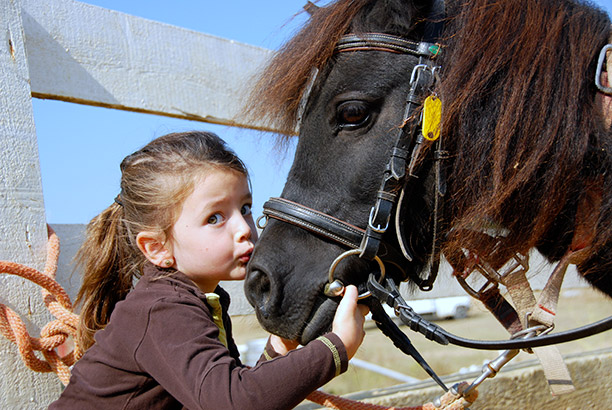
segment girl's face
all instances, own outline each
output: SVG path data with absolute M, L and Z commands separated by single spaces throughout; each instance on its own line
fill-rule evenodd
M 196 179 L 194 190 L 184 201 L 180 214 L 172 229 L 172 239 L 167 245 L 170 249 L 175 260 L 175 268 L 182 272 L 192 280 L 205 292 L 213 292 L 220 280 L 244 280 L 247 265 L 257 238 L 257 234 L 251 213 L 252 197 L 246 176 L 232 170 L 213 169 L 207 171 L 203 176 Z

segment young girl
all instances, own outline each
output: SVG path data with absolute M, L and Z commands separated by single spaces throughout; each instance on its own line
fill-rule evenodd
M 257 236 L 251 212 L 251 194 L 246 167 L 216 135 L 203 132 L 173 133 L 159 138 L 122 160 L 121 192 L 112 205 L 90 222 L 85 243 L 79 252 L 79 261 L 85 273 L 77 302 L 82 305 L 79 342 L 87 351 L 74 367 L 70 382 L 58 400 L 51 404 L 50 409 L 289 409 L 297 405 L 311 392 L 344 371 L 364 337 L 363 322 L 368 309 L 358 304 L 355 286 L 348 287 L 337 311 L 332 331 L 300 349 L 289 351 L 297 345 L 276 336 L 270 336 L 264 355 L 272 360 L 262 360 L 253 368 L 242 366 L 228 315 L 229 295 L 217 284 L 222 280 L 242 280 Z

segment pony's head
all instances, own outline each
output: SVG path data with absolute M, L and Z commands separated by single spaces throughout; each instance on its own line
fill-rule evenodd
M 585 263 L 596 266 L 612 230 L 610 210 L 611 195 L 609 134 L 595 102 L 596 89 L 593 81 L 598 51 L 607 41 L 610 23 L 605 13 L 573 1 L 473 1 L 447 6 L 444 35 L 434 38 L 442 20 L 441 2 L 386 0 L 342 0 L 315 10 L 308 25 L 278 53 L 264 73 L 256 91 L 256 116 L 266 116 L 290 132 L 299 126 L 299 138 L 294 161 L 282 194 L 282 205 L 302 204 L 290 212 L 327 220 L 327 224 L 360 235 L 366 230 L 381 187 L 389 173 L 390 158 L 405 155 L 398 152 L 398 136 L 404 131 L 409 137 L 401 147 L 416 158 L 404 158 L 413 174 L 405 179 L 392 210 L 397 216 L 382 237 L 378 251 L 386 260 L 386 274 L 395 279 L 420 283 L 433 271 L 439 245 L 451 262 L 466 249 L 488 257 L 493 265 L 500 265 L 516 253 L 536 247 L 552 259 L 559 257 L 575 238 L 577 209 L 587 198 L 585 186 L 595 186 L 596 195 L 589 241 L 594 250 Z M 333 264 L 333 278 L 346 283 L 363 284 L 370 272 L 379 270 L 377 262 L 354 255 L 335 260 L 352 246 L 321 230 L 319 225 L 292 221 L 284 210 L 284 218 L 269 218 L 250 263 L 245 286 L 248 299 L 255 308 L 259 321 L 267 330 L 306 343 L 329 329 L 338 300 L 323 293 Z M 418 137 L 411 124 L 419 122 L 422 98 L 432 93 L 442 98 L 442 146 L 424 141 L 417 150 Z M 423 54 L 402 51 L 400 46 L 422 48 L 425 42 L 441 42 L 442 52 L 428 65 L 432 82 L 420 86 L 416 110 L 408 110 L 416 66 L 432 59 Z M 504 248 L 492 247 L 482 234 L 486 229 L 504 236 Z M 377 42 L 371 33 L 390 35 L 388 41 Z M 442 66 L 435 87 L 432 67 Z

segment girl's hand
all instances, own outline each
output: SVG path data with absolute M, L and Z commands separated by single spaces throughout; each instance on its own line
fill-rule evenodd
M 350 285 L 345 288 L 343 297 L 339 305 L 334 318 L 332 326 L 332 331 L 339 336 L 346 348 L 349 359 L 352 358 L 361 344 L 365 335 L 364 327 L 365 317 L 369 311 L 368 307 L 357 303 L 358 291 L 354 285 Z
M 285 339 L 279 336 L 271 334 L 269 340 L 270 344 L 276 353 L 283 355 L 287 354 L 290 351 L 295 349 L 300 345 L 297 341 Z

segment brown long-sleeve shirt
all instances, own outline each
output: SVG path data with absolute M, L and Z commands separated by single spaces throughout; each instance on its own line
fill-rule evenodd
M 220 304 L 210 300 L 196 285 L 183 274 L 175 271 L 168 277 L 158 277 L 169 272 L 147 265 L 143 276 L 124 301 L 117 304 L 107 327 L 96 334 L 96 342 L 74 366 L 70 382 L 58 400 L 51 404 L 50 409 L 220 409 L 289 409 L 295 407 L 311 392 L 347 369 L 348 359 L 343 343 L 333 332 L 303 347 L 250 368 L 241 365 L 237 348 L 231 336 L 231 323 L 227 311 L 230 297 L 219 286 L 215 293 L 219 295 Z

